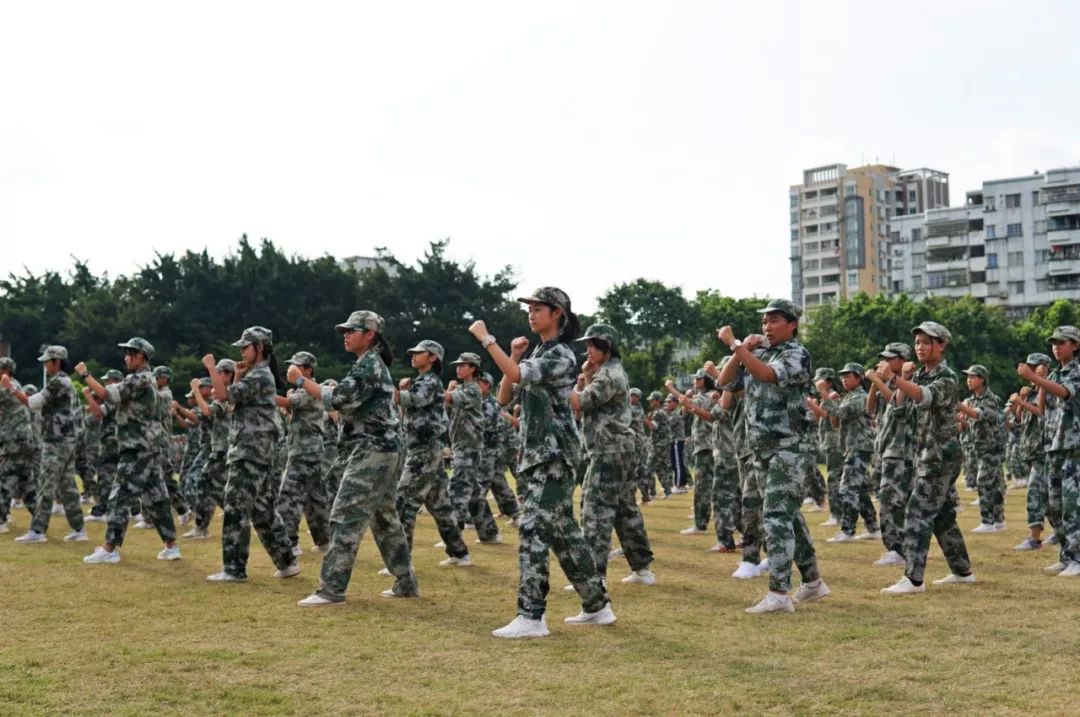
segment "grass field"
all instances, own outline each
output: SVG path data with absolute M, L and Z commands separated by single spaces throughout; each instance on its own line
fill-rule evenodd
M 565 626 L 561 619 L 579 610 L 578 600 L 558 590 L 565 582 L 556 566 L 549 608 L 550 638 L 533 641 L 502 641 L 488 635 L 515 613 L 516 535 L 506 527 L 507 545 L 475 547 L 473 569 L 439 569 L 432 519 L 421 515 L 414 556 L 422 592 L 419 600 L 388 600 L 378 595 L 391 582 L 374 574 L 381 566 L 370 535 L 365 536 L 345 607 L 302 610 L 294 605 L 317 585 L 319 559 L 305 554 L 298 579 L 275 581 L 269 559 L 254 537 L 248 584 L 213 585 L 203 579 L 221 566 L 218 540 L 182 543 L 184 560 L 168 564 L 153 559 L 160 546 L 153 531 L 132 530 L 119 566 L 87 566 L 80 560 L 103 535 L 104 525 L 88 525 L 91 544 L 62 543 L 67 524 L 54 516 L 48 544 L 23 546 L 11 541 L 27 527 L 26 511 L 13 513 L 13 533 L 0 537 L 0 710 L 5 715 L 77 714 L 590 714 L 899 714 L 952 712 L 962 714 L 1076 714 L 1072 698 L 1080 636 L 1075 626 L 1080 580 L 1043 576 L 1041 567 L 1055 560 L 1054 548 L 1026 554 L 1010 550 L 1024 535 L 1023 491 L 1007 500 L 1009 532 L 967 537 L 979 584 L 929 588 L 924 596 L 884 597 L 878 590 L 898 579 L 901 571 L 870 566 L 883 550 L 879 543 L 825 544 L 834 529 L 818 527 L 823 514 L 808 514 L 831 597 L 787 615 L 748 616 L 742 612 L 766 591 L 765 578 L 743 583 L 729 578 L 738 556 L 706 553 L 710 537 L 677 535 L 689 523 L 690 495 L 678 496 L 645 509 L 660 584 L 651 588 L 619 584 L 627 569 L 621 558 L 611 564 L 611 592 L 619 623 L 611 628 Z M 928 568 L 928 581 L 948 572 L 935 545 Z M 959 517 L 966 534 L 978 521 L 977 510 L 970 507 Z M 211 528 L 220 535 L 220 515 Z

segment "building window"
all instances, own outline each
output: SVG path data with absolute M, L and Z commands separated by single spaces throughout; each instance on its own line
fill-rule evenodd
M 1013 223 L 1007 225 L 1007 237 L 1017 237 L 1022 236 L 1022 223 Z
M 1037 206 L 1039 203 L 1039 190 L 1038 192 L 1037 190 L 1032 192 L 1032 201 L 1033 205 Z
M 799 203 L 798 196 L 793 194 L 789 196 L 790 204 L 790 208 L 797 208 Z
M 985 230 L 985 239 L 996 239 L 996 225 L 985 225 L 984 232 Z
M 970 275 L 970 283 L 974 284 L 979 283 L 985 282 L 986 278 L 986 272 L 977 272 L 973 271 Z
M 986 254 L 987 264 L 987 269 L 998 269 L 998 255 L 995 253 Z
M 970 249 L 969 257 L 974 258 L 983 257 L 985 254 L 985 245 L 972 245 Z
M 1008 290 L 1010 295 L 1020 295 L 1024 294 L 1024 281 L 1013 281 L 1008 283 Z
M 791 241 L 798 241 L 799 237 L 799 233 L 798 229 L 793 228 L 790 232 L 791 236 Z
M 912 203 L 916 202 L 916 198 L 917 198 L 915 190 L 909 190 L 908 193 L 908 199 L 909 203 Z
M 1007 194 L 1005 198 L 1006 202 L 1006 209 L 1013 209 L 1021 207 L 1021 195 L 1018 193 L 1014 194 Z
M 1037 292 L 1045 292 L 1049 290 L 1049 278 L 1044 278 L 1042 279 L 1036 279 L 1036 288 Z
M 1008 266 L 1023 266 L 1024 260 L 1023 251 L 1012 251 L 1008 253 Z
M 922 289 L 923 279 L 923 275 L 914 275 L 912 278 L 912 290 L 914 291 Z
M 922 230 L 919 226 L 915 228 L 912 228 L 911 233 L 911 241 L 913 242 L 921 240 L 922 236 Z
M 1038 264 L 1048 263 L 1049 259 L 1049 250 L 1044 249 L 1040 250 L 1035 250 L 1035 263 Z
M 847 283 L 849 287 L 858 287 L 859 281 L 858 271 L 847 271 Z

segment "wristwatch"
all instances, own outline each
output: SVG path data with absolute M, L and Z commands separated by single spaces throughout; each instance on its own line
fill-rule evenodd
M 306 380 L 306 377 L 302 376 L 295 381 L 295 384 L 296 388 L 302 388 Z
M 90 376 L 90 372 L 88 370 L 81 372 L 80 377 L 81 379 L 85 380 Z
M 736 339 L 729 345 L 729 349 L 733 352 L 744 343 L 740 339 Z
M 481 342 L 483 348 L 487 348 L 493 344 L 497 343 L 497 338 L 490 334 L 489 334 L 483 338 Z

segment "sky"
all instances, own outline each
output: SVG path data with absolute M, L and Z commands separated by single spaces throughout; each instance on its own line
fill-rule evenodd
M 788 190 L 810 166 L 875 162 L 949 171 L 953 205 L 984 180 L 1080 164 L 1080 94 L 1074 90 L 1080 62 L 1080 4 L 1065 2 L 581 2 L 332 3 L 202 2 L 3 3 L 0 7 L 0 274 L 69 270 L 76 256 L 98 273 L 128 274 L 163 253 L 205 249 L 224 257 L 244 233 L 303 256 L 371 255 L 381 246 L 409 264 L 434 240 L 450 237 L 449 255 L 489 275 L 512 265 L 522 289 L 558 285 L 585 311 L 612 285 L 644 277 L 693 292 L 708 289 L 734 296 L 788 296 Z

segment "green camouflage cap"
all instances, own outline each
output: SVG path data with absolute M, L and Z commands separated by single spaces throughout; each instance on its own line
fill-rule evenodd
M 199 381 L 199 388 L 213 388 L 213 383 L 211 378 L 207 377 L 202 377 Z
M 672 394 L 668 393 L 664 400 L 666 402 L 672 402 L 677 403 L 678 401 L 676 397 Z
M 586 342 L 590 340 L 599 340 L 607 342 L 613 348 L 618 344 L 618 335 L 616 330 L 612 326 L 602 323 L 597 323 L 588 327 L 582 336 L 575 340 L 579 342 Z
M 819 367 L 816 371 L 814 377 L 814 381 L 825 380 L 835 381 L 837 376 L 836 372 L 832 368 L 826 367 Z
M 240 339 L 232 344 L 232 346 L 242 348 L 252 344 L 259 343 L 269 345 L 273 345 L 273 334 L 271 330 L 261 326 L 252 326 L 247 328 L 243 331 Z
M 911 348 L 906 344 L 897 342 L 888 343 L 878 355 L 887 359 L 896 358 L 900 358 L 906 361 L 910 360 L 912 355 Z
M 12 358 L 8 357 L 2 357 L 0 360 L 0 370 L 7 369 L 14 373 L 16 369 L 16 363 Z
M 861 364 L 854 362 L 847 362 L 838 373 L 838 375 L 849 374 L 855 374 L 861 377 L 865 375 L 865 369 Z
M 658 391 L 652 391 L 648 396 L 648 400 L 653 401 L 651 400 L 662 401 L 664 396 Z
M 1057 327 L 1054 332 L 1047 340 L 1050 341 L 1071 341 L 1080 344 L 1080 329 L 1066 325 Z
M 628 391 L 631 396 L 635 396 L 642 397 L 643 393 L 640 388 L 632 388 Z
M 492 375 L 488 372 L 483 372 L 477 377 L 479 381 L 484 381 L 490 385 L 494 385 L 494 381 Z
M 219 360 L 215 366 L 215 370 L 218 372 L 229 372 L 235 374 L 237 370 L 236 362 L 232 359 L 224 358 Z
M 967 369 L 962 371 L 963 374 L 978 376 L 984 379 L 987 379 L 989 375 L 989 371 L 984 365 L 974 364 Z
M 286 363 L 289 364 L 306 367 L 313 369 L 317 367 L 317 360 L 315 356 L 309 352 L 305 351 L 298 351 L 289 358 Z
M 771 299 L 763 309 L 756 310 L 758 314 L 764 314 L 778 312 L 783 314 L 791 320 L 796 321 L 800 318 L 802 311 L 794 302 L 786 299 Z
M 695 380 L 708 378 L 709 376 L 703 368 L 698 370 L 692 375 Z
M 104 374 L 103 379 L 106 381 L 112 380 L 118 382 L 122 382 L 124 377 L 122 372 L 116 369 L 110 369 Z
M 48 346 L 43 353 L 38 359 L 39 362 L 44 362 L 56 359 L 63 360 L 67 360 L 68 356 L 68 353 L 66 348 L 62 346 Z
M 163 377 L 172 380 L 173 376 L 173 372 L 171 368 L 165 365 L 161 365 L 153 368 L 152 373 L 155 378 Z
M 951 332 L 945 327 L 937 322 L 929 321 L 924 321 L 910 331 L 914 334 L 923 333 L 930 337 L 947 343 L 951 343 Z
M 1051 357 L 1043 353 L 1036 352 L 1028 355 L 1025 361 L 1027 364 L 1036 366 L 1041 365 L 1051 365 L 1052 361 Z
M 367 330 L 374 331 L 381 334 L 383 332 L 385 325 L 383 318 L 374 312 L 366 310 L 359 310 L 351 313 L 346 322 L 336 325 L 335 328 L 339 333 L 344 333 L 348 331 L 356 331 Z
M 560 289 L 555 287 L 541 287 L 534 291 L 531 295 L 524 297 L 519 297 L 517 301 L 528 304 L 538 303 L 550 305 L 567 311 L 571 310 L 571 303 L 570 299 L 566 293 Z
M 155 351 L 153 346 L 145 339 L 138 337 L 134 337 L 125 343 L 117 344 L 121 348 L 142 352 L 148 360 L 153 358 Z
M 332 388 L 338 385 L 337 381 L 331 378 L 332 379 L 327 379 L 323 381 L 320 385 L 326 387 L 330 387 Z
M 29 396 L 34 394 L 38 392 L 38 388 L 33 384 L 25 384 L 23 387 L 23 391 L 25 395 Z
M 461 353 L 457 360 L 453 361 L 450 365 L 466 364 L 476 366 L 478 369 L 481 365 L 481 359 L 478 354 L 470 352 Z
M 407 350 L 406 354 L 412 355 L 412 354 L 425 352 L 433 354 L 440 362 L 444 360 L 444 349 L 442 345 L 433 340 L 426 339 L 421 341 L 415 346 Z

